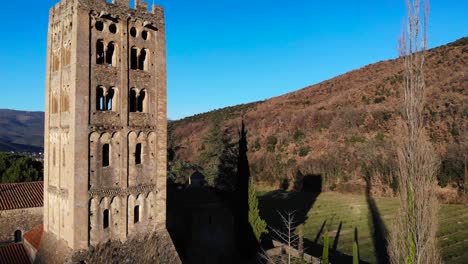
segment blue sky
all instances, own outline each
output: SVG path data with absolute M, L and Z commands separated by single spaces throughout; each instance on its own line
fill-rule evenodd
M 201 0 L 195 1 L 155 0 L 156 4 L 164 6 L 166 12 L 168 84 L 168 114 L 171 120 L 227 106 L 270 98 L 311 85 L 374 62 L 397 57 L 397 41 L 406 12 L 404 0 L 356 1 L 343 0 L 327 1 L 299 0 L 280 1 L 274 0 Z M 2 17 L 4 22 L 0 24 L 3 39 L 0 43 L 0 80 L 1 84 L 0 107 L 21 110 L 42 111 L 44 107 L 45 61 L 47 35 L 48 9 L 55 4 L 56 0 L 22 1 L 23 6 L 16 1 L 3 1 L 2 6 Z M 468 5 L 467 0 L 432 0 L 429 27 L 429 47 L 435 47 L 468 35 L 468 20 L 466 16 Z

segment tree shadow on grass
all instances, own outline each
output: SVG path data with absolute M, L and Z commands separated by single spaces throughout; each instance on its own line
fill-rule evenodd
M 379 210 L 373 197 L 371 191 L 372 186 L 371 181 L 371 177 L 369 174 L 366 178 L 366 200 L 368 205 L 369 213 L 369 230 L 371 231 L 375 255 L 377 259 L 377 263 L 382 264 L 389 263 L 388 248 L 388 241 L 387 239 L 388 231 L 384 222 L 380 214 Z
M 279 213 L 294 212 L 294 221 L 296 226 L 305 223 L 307 219 L 307 215 L 320 193 L 302 192 L 289 192 L 281 190 L 276 190 L 259 197 L 260 216 L 266 220 L 268 225 L 273 228 L 282 228 L 283 226 Z

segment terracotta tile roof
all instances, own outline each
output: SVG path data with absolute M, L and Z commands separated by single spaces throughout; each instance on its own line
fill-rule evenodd
M 24 234 L 23 238 L 28 242 L 36 249 L 38 249 L 40 244 L 41 239 L 43 232 L 43 225 L 41 225 Z
M 26 208 L 39 207 L 43 207 L 43 181 L 39 182 L 15 183 L 10 183 L 0 184 L 0 210 L 8 210 Z
M 27 253 L 25 249 L 22 244 L 13 244 L 9 245 L 0 247 L 0 263 L 5 264 L 29 264 L 31 263 Z

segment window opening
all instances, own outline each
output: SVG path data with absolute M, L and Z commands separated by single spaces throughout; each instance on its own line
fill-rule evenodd
M 96 63 L 99 64 L 104 64 L 104 55 L 105 57 L 104 49 L 104 45 L 103 40 L 98 40 L 96 46 Z
M 144 40 L 147 40 L 149 36 L 149 35 L 148 31 L 144 30 L 145 31 L 142 31 L 141 35 Z
M 134 207 L 134 223 L 138 223 L 140 218 L 139 217 L 139 207 L 138 205 Z
M 136 37 L 137 35 L 137 31 L 133 26 L 130 30 L 130 34 L 132 37 Z
M 103 228 L 106 229 L 109 227 L 109 210 L 107 209 L 106 208 L 103 212 Z
M 141 159 L 142 149 L 142 145 L 143 144 L 139 143 L 136 145 L 135 156 L 135 163 L 137 164 L 141 164 Z
M 101 21 L 97 21 L 95 25 L 96 30 L 101 31 L 103 30 L 103 22 Z
M 137 53 L 138 53 L 137 49 L 138 48 L 132 47 L 131 52 L 131 69 L 137 69 L 138 65 L 137 60 L 138 62 Z
M 139 60 L 139 69 L 142 70 L 147 70 L 146 67 L 146 58 L 147 54 L 146 49 L 142 49 L 140 53 Z
M 102 87 L 98 87 L 96 94 L 96 109 L 99 111 L 104 111 L 105 109 L 105 104 L 104 89 Z
M 110 42 L 107 47 L 106 56 L 106 64 L 110 66 L 113 66 L 114 62 L 114 58 L 115 46 L 113 42 Z
M 115 24 L 111 24 L 109 27 L 109 31 L 113 34 L 115 34 L 117 31 L 117 26 Z
M 110 145 L 108 144 L 104 144 L 102 150 L 102 166 L 105 167 L 109 166 L 110 162 Z
M 15 243 L 18 243 L 22 241 L 22 231 L 20 230 L 16 230 L 14 233 L 14 239 Z
M 136 106 L 137 102 L 137 99 L 136 92 L 133 88 L 130 92 L 130 96 L 129 100 L 130 100 L 129 104 L 130 108 L 130 112 L 136 112 L 137 110 Z
M 141 90 L 143 91 L 140 91 L 140 93 L 138 97 L 138 101 L 137 105 L 138 107 L 137 111 L 140 112 L 144 112 L 146 110 L 145 107 L 146 94 L 145 90 Z
M 114 96 L 115 94 L 114 89 L 110 89 L 107 94 L 106 99 L 106 110 L 111 111 L 113 110 L 113 102 Z

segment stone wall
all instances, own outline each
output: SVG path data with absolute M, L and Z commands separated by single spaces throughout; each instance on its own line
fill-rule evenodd
M 71 263 L 100 263 L 104 264 L 119 263 L 123 264 L 138 263 L 164 264 L 168 263 L 173 264 L 177 264 L 181 263 L 179 256 L 168 233 L 165 229 L 161 229 L 152 234 L 128 240 L 124 243 L 117 241 L 110 241 L 104 244 L 101 244 L 95 247 L 91 247 L 88 251 L 80 253 L 74 255 Z
M 20 230 L 22 233 L 22 235 L 32 229 L 42 224 L 43 218 L 43 207 L 37 207 L 35 208 L 28 208 L 24 209 L 8 210 L 0 211 L 0 244 L 9 243 L 14 242 L 14 234 L 16 230 Z
M 74 263 L 78 264 L 85 263 L 97 263 L 101 264 L 112 263 L 119 263 L 123 264 L 128 263 L 153 264 L 164 263 L 177 264 L 181 263 L 177 253 L 168 232 L 164 229 L 159 229 L 150 235 L 143 236 L 136 238 L 130 239 L 123 243 L 119 241 L 110 241 L 96 246 L 92 246 L 87 250 L 73 252 L 64 244 L 63 240 L 57 240 L 53 234 L 45 234 L 42 239 L 40 248 L 34 263 Z

